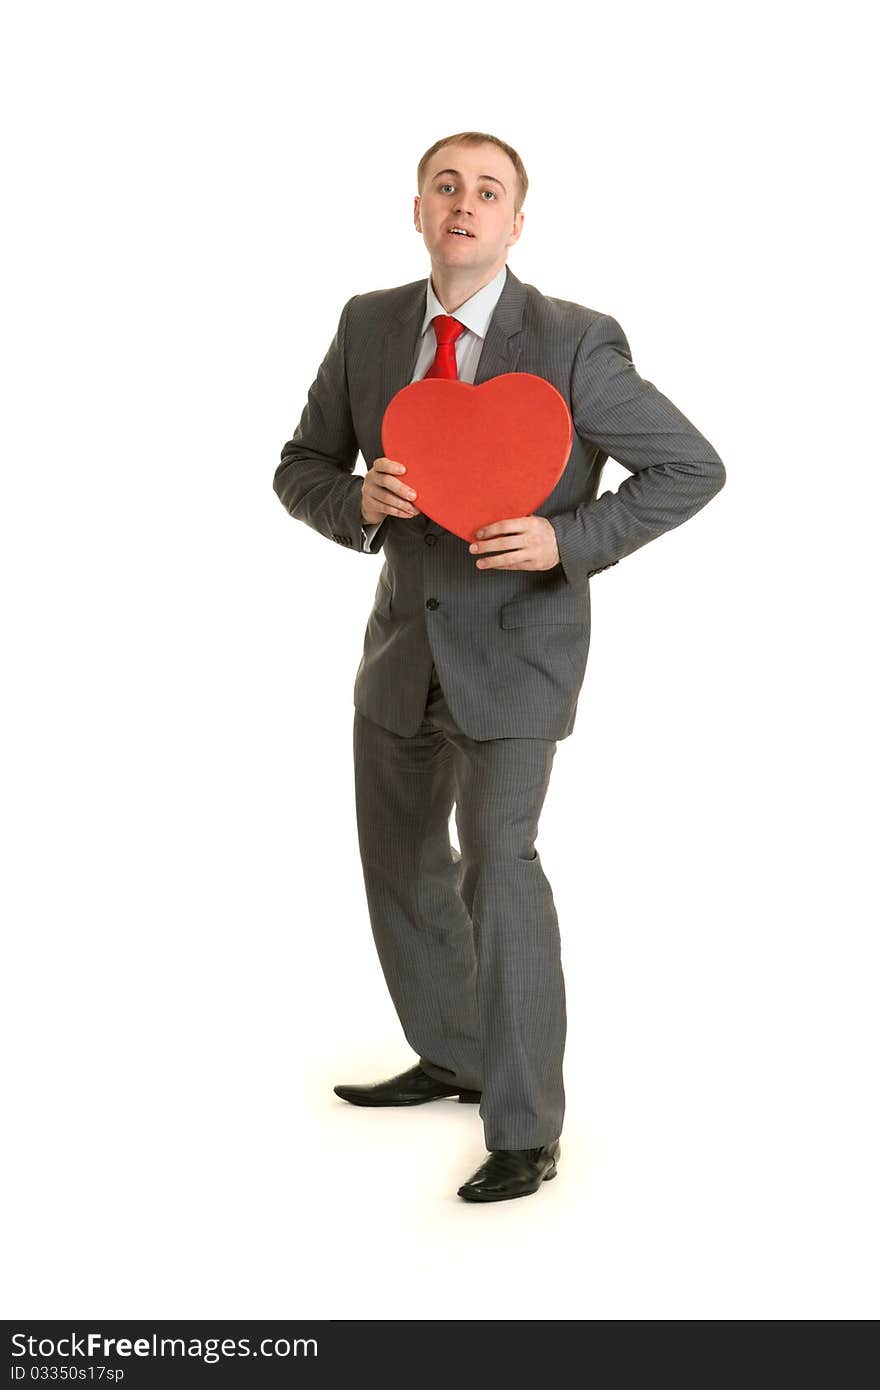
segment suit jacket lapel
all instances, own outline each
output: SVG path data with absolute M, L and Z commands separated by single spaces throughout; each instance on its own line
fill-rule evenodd
M 473 385 L 478 385 L 495 376 L 515 371 L 520 352 L 523 310 L 526 296 L 523 284 L 513 274 L 508 265 L 506 281 L 493 313 L 482 349 Z
M 397 392 L 410 383 L 417 352 L 426 298 L 427 280 L 416 283 L 404 305 L 396 313 L 385 334 L 383 346 L 382 389 L 383 396 L 379 417 L 380 421 L 389 402 Z

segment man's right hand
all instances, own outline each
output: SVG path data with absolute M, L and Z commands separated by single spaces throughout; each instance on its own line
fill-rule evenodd
M 361 518 L 363 523 L 368 525 L 380 523 L 386 515 L 408 519 L 420 513 L 409 500 L 418 494 L 399 477 L 407 471 L 404 464 L 379 456 L 365 475 L 361 500 Z

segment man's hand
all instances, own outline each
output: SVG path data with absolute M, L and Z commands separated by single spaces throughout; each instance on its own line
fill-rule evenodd
M 548 519 L 541 516 L 533 515 L 528 517 L 499 521 L 480 528 L 477 532 L 478 542 L 469 546 L 471 554 L 484 555 L 488 558 L 476 560 L 476 569 L 548 570 L 560 563 L 555 531 Z M 506 551 L 489 559 L 490 552 Z
M 407 499 L 413 498 L 418 494 L 397 476 L 407 472 L 404 464 L 379 456 L 365 475 L 361 499 L 361 518 L 363 523 L 368 525 L 380 523 L 386 515 L 408 519 L 420 513 Z

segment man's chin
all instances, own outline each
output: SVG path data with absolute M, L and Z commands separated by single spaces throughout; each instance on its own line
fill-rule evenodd
M 464 251 L 458 248 L 449 248 L 444 245 L 435 250 L 431 257 L 432 263 L 445 269 L 452 269 L 460 267 L 478 271 L 487 267 L 490 262 L 486 262 L 484 257 L 475 245 Z

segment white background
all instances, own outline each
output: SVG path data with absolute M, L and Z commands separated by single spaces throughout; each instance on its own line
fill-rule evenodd
M 877 1317 L 876 902 L 876 315 L 867 7 L 854 4 L 399 6 L 154 3 L 7 6 L 3 29 L 4 224 L 2 509 L 7 1137 L 4 1147 L 5 1317 L 573 1319 L 852 1319 Z M 426 276 L 425 246 L 411 225 L 417 158 L 438 136 L 467 128 L 492 131 L 520 150 L 532 183 L 511 269 L 541 290 L 615 315 L 627 332 L 636 364 L 711 440 L 727 466 L 728 484 L 700 515 L 594 579 L 592 647 L 574 735 L 560 746 L 538 842 L 559 909 L 568 996 L 567 1109 L 558 1179 L 528 1200 L 475 1208 L 454 1194 L 486 1154 L 477 1109 L 444 1102 L 407 1111 L 361 1111 L 334 1098 L 335 1081 L 372 1081 L 412 1065 L 372 945 L 357 850 L 351 749 L 352 689 L 381 560 L 344 550 L 289 517 L 272 491 L 273 474 L 348 296 Z M 603 488 L 629 475 L 609 462 Z

